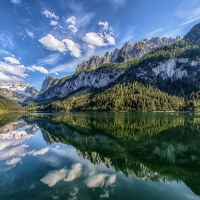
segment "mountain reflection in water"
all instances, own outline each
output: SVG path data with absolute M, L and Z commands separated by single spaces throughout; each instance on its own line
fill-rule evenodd
M 199 199 L 200 191 L 200 147 L 199 143 L 200 135 L 200 117 L 196 116 L 184 115 L 176 113 L 102 113 L 71 113 L 65 114 L 42 115 L 44 114 L 24 116 L 11 121 L 5 124 L 1 123 L 0 132 L 0 167 L 1 165 L 0 177 L 3 181 L 0 184 L 0 195 L 1 199 L 19 199 L 20 195 L 26 195 L 27 200 L 39 196 L 39 199 L 91 199 L 96 198 L 123 199 L 170 199 L 174 198 L 179 199 Z M 11 183 L 11 179 L 15 180 L 10 191 L 6 193 L 3 188 L 9 187 Z M 43 184 L 40 192 L 34 190 L 42 184 Z M 22 177 L 16 179 L 17 173 L 21 173 Z M 42 189 L 42 187 L 47 187 L 52 190 Z M 135 189 L 129 188 L 132 183 Z M 145 191 L 149 194 L 145 196 Z M 93 188 L 97 190 L 88 190 Z M 67 185 L 70 181 L 71 185 Z M 65 190 L 69 187 L 69 191 Z

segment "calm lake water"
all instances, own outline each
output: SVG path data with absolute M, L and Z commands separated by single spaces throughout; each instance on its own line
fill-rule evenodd
M 108 199 L 119 200 L 123 199 L 128 200 L 133 200 L 138 199 L 145 200 L 200 199 L 200 116 L 193 113 L 68 113 L 64 114 L 36 114 L 24 116 L 18 116 L 0 115 L 0 200 L 37 200 L 49 199 L 58 200 L 66 199 L 73 200 L 87 200 Z

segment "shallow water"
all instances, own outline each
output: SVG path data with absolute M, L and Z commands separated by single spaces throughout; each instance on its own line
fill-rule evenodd
M 162 199 L 166 200 L 170 199 L 200 199 L 200 116 L 190 113 L 65 113 L 56 114 L 36 114 L 24 116 L 0 116 L 0 199 L 18 200 L 27 199 L 69 199 L 73 200 L 78 199 L 90 200 L 95 199 L 125 199 L 158 200 Z

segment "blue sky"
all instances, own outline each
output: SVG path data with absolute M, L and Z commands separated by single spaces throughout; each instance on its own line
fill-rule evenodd
M 183 37 L 194 25 L 200 22 L 200 4 L 199 0 L 170 0 L 166 1 L 156 0 L 68 0 L 0 0 L 0 7 L 1 18 L 0 23 L 0 81 L 26 81 L 40 89 L 42 83 L 46 76 L 49 75 L 55 78 L 60 78 L 67 75 L 73 74 L 78 64 L 94 55 L 102 55 L 106 53 L 122 46 L 125 42 L 130 41 L 131 43 L 144 38 L 150 38 L 158 36 L 175 37 L 178 35 Z

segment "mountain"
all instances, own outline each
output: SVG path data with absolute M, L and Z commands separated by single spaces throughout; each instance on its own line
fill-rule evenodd
M 73 92 L 79 89 L 86 87 L 90 87 L 99 88 L 107 86 L 110 83 L 114 82 L 120 75 L 124 70 L 123 68 L 115 69 L 117 68 L 112 68 L 102 67 L 97 70 L 88 72 L 81 72 L 74 75 L 70 77 L 66 77 L 62 79 L 61 78 L 58 82 L 54 81 L 52 83 L 44 92 L 41 92 L 37 99 L 38 101 L 49 100 L 47 99 L 58 98 L 63 98 L 67 96 Z M 48 78 L 44 81 L 43 85 L 48 79 Z
M 133 45 L 129 42 L 125 43 L 123 47 L 120 49 L 116 49 L 112 52 L 111 53 L 107 52 L 103 57 L 96 56 L 92 56 L 88 61 L 84 61 L 80 64 L 77 66 L 76 71 L 79 71 L 89 69 L 96 69 L 104 64 L 108 63 L 119 62 L 117 63 L 124 62 L 133 58 L 140 58 L 156 49 L 157 48 L 166 45 L 170 45 L 174 43 L 179 40 L 181 39 L 178 35 L 176 39 L 175 39 L 163 37 L 164 38 L 156 37 L 149 40 L 148 39 L 144 39 L 140 41 L 136 41 Z
M 40 93 L 41 92 L 42 92 L 49 88 L 51 85 L 54 79 L 53 77 L 49 76 L 47 76 L 45 80 L 44 79 L 41 89 Z
M 16 103 L 22 103 L 26 101 L 31 99 L 35 99 L 39 93 L 39 91 L 33 86 L 25 82 L 18 82 L 14 83 L 4 82 L 6 83 L 2 82 L 0 84 L 0 95 L 6 98 L 7 99 L 12 101 Z
M 199 38 L 200 32 L 200 24 L 195 25 L 188 33 L 187 33 L 183 39 L 189 43 L 190 44 L 200 45 L 200 36 Z
M 194 40 L 194 32 L 196 33 L 195 38 L 200 38 L 199 25 L 197 25 L 185 36 L 183 40 L 179 40 L 172 44 L 159 47 L 141 58 L 135 58 L 125 62 L 115 63 L 107 63 L 102 65 L 96 69 L 89 69 L 82 71 L 77 71 L 74 75 L 60 79 L 53 80 L 50 86 L 38 96 L 37 101 L 49 101 L 43 105 L 38 109 L 52 111 L 53 110 L 57 111 L 61 110 L 65 111 L 70 110 L 114 110 L 112 111 L 124 110 L 133 111 L 140 110 L 152 111 L 157 110 L 161 111 L 166 110 L 200 110 L 200 94 L 199 90 L 200 86 L 200 46 L 190 42 Z M 130 55 L 132 47 L 131 43 L 126 43 L 122 49 L 124 49 L 124 55 Z M 112 55 L 112 53 L 107 55 Z
M 8 111 L 12 110 L 12 111 L 18 108 L 12 103 L 12 102 L 5 98 L 1 96 L 0 97 L 0 113 L 8 112 Z

